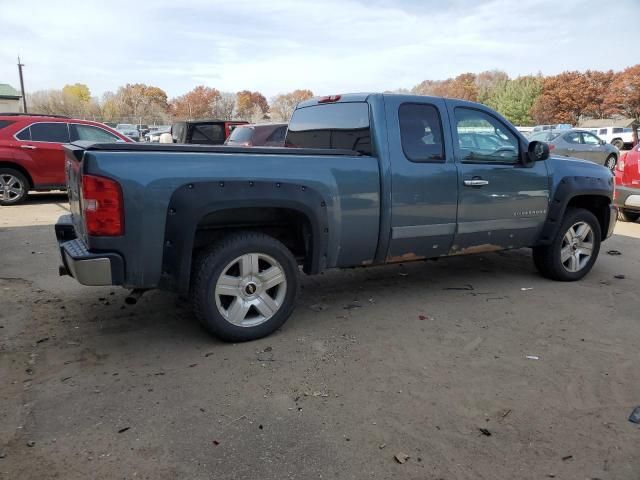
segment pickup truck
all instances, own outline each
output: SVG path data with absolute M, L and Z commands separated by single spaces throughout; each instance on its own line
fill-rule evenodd
M 298 292 L 300 271 L 314 275 L 326 269 L 386 264 L 527 247 L 533 248 L 533 261 L 543 276 L 562 281 L 580 280 L 594 265 L 602 242 L 612 234 L 618 212 L 613 204 L 613 175 L 605 167 L 576 159 L 550 157 L 546 143 L 528 141 L 503 117 L 481 104 L 443 98 L 389 94 L 348 94 L 310 100 L 300 103 L 291 117 L 284 148 L 255 147 L 251 148 L 161 144 L 100 144 L 78 143 L 66 146 L 71 215 L 61 217 L 55 228 L 63 263 L 59 270 L 86 285 L 121 285 L 138 294 L 144 290 L 158 288 L 190 295 L 195 315 L 210 332 L 228 342 L 260 338 L 279 328 L 292 313 Z M 483 137 L 475 142 L 460 142 L 461 133 Z

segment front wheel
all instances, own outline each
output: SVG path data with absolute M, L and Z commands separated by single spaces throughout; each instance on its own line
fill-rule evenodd
M 640 220 L 640 212 L 637 212 L 624 209 L 620 209 L 618 213 L 618 218 L 623 221 L 628 222 L 634 222 L 638 221 L 639 218 Z
M 16 170 L 8 168 L 0 168 L 0 205 L 4 206 L 15 205 L 23 202 L 27 196 L 29 188 L 29 182 L 22 173 Z
M 599 223 L 595 216 L 588 210 L 576 208 L 569 208 L 566 213 L 562 225 L 551 245 L 533 247 L 533 259 L 536 266 L 542 275 L 555 280 L 566 281 L 574 281 L 582 279 L 592 268 L 597 258 L 601 242 L 601 231 Z
M 283 325 L 293 311 L 299 287 L 297 262 L 287 247 L 273 237 L 261 233 L 245 232 L 230 235 L 204 251 L 195 259 L 193 272 L 192 299 L 195 315 L 207 330 L 220 339 L 231 342 L 254 340 L 268 335 Z

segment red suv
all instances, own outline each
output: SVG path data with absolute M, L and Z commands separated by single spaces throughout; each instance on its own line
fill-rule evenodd
M 26 114 L 0 114 L 0 205 L 15 205 L 25 200 L 29 190 L 43 191 L 65 189 L 65 157 L 62 145 L 73 141 L 84 140 L 98 143 L 117 142 L 132 142 L 127 137 L 100 123 L 57 116 Z
M 614 201 L 619 209 L 619 218 L 624 221 L 634 222 L 640 219 L 640 145 L 637 145 L 627 153 L 622 155 L 617 164 L 615 171 L 615 182 Z

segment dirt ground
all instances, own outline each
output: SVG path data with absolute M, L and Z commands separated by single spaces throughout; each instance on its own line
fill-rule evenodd
M 125 306 L 123 289 L 82 287 L 70 278 L 57 277 L 58 256 L 52 224 L 67 208 L 64 196 L 43 195 L 25 205 L 0 209 L 0 479 L 391 479 L 640 479 L 640 425 L 627 421 L 632 409 L 640 404 L 640 224 L 619 224 L 591 274 L 579 283 L 558 283 L 543 279 L 534 271 L 528 250 L 523 250 L 394 266 L 331 272 L 303 279 L 303 290 L 297 310 L 282 329 L 271 337 L 245 344 L 222 344 L 205 333 L 176 296 L 162 292 L 149 292 L 134 306 Z M 396 462 L 394 455 L 409 455 L 405 463 Z M 622 253 L 616 256 L 605 253 L 612 248 Z

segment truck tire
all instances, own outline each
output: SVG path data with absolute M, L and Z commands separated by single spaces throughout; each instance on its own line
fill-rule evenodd
M 597 258 L 601 242 L 601 231 L 599 222 L 590 211 L 578 208 L 567 208 L 562 224 L 553 241 L 550 245 L 534 247 L 533 252 L 534 264 L 543 276 L 560 281 L 574 281 L 582 279 L 592 268 Z
M 5 206 L 21 204 L 27 197 L 30 185 L 27 179 L 20 171 L 9 168 L 0 168 L 0 205 Z
M 618 218 L 623 221 L 628 222 L 636 222 L 639 218 L 640 220 L 640 212 L 632 211 L 624 209 L 620 209 L 618 213 Z
M 279 241 L 265 234 L 254 232 L 240 232 L 226 236 L 198 255 L 194 262 L 192 288 L 192 302 L 195 315 L 204 327 L 215 336 L 224 341 L 237 342 L 259 339 L 272 333 L 284 324 L 293 311 L 299 288 L 298 265 L 288 248 Z

